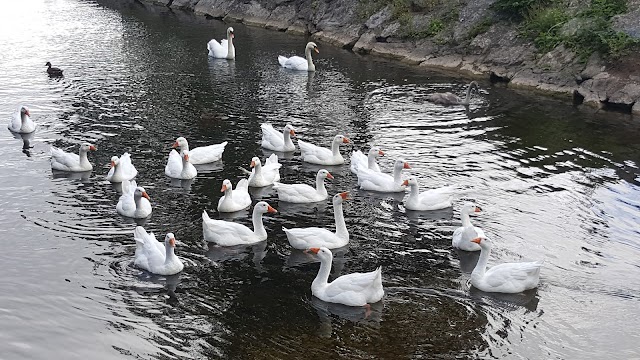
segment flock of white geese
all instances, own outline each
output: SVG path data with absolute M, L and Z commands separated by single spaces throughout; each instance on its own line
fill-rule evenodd
M 345 223 L 342 206 L 349 198 L 349 192 L 342 192 L 331 196 L 335 219 L 335 231 L 317 227 L 283 229 L 291 246 L 316 255 L 321 263 L 319 271 L 311 286 L 312 294 L 321 300 L 352 306 L 368 306 L 381 300 L 384 295 L 381 266 L 372 272 L 343 275 L 329 282 L 329 275 L 333 258 L 331 250 L 343 247 L 349 243 L 349 232 Z M 470 215 L 481 211 L 477 205 L 467 202 L 462 205 L 460 214 L 462 225 L 453 232 L 452 246 L 465 251 L 480 251 L 481 255 L 471 277 L 471 284 L 482 291 L 491 292 L 516 293 L 537 287 L 542 261 L 500 264 L 486 269 L 492 245 L 481 228 L 472 225 Z M 217 212 L 235 212 L 249 208 L 253 202 L 247 188 L 272 186 L 277 193 L 279 201 L 294 203 L 313 203 L 325 201 L 329 198 L 324 182 L 333 179 L 332 173 L 324 169 L 318 170 L 315 185 L 280 183 L 280 165 L 277 154 L 273 153 L 263 162 L 256 156 L 250 160 L 251 171 L 246 170 L 248 177 L 239 180 L 234 187 L 230 180 L 224 179 L 221 188 L 222 195 L 217 204 Z M 411 168 L 408 162 L 402 159 L 396 159 L 391 175 L 380 170 L 377 159 L 385 153 L 373 145 L 366 155 L 360 151 L 353 151 L 350 157 L 350 169 L 357 177 L 357 185 L 364 190 L 382 192 L 410 192 L 403 202 L 407 210 L 427 211 L 449 208 L 457 187 L 449 186 L 420 192 L 417 177 L 402 178 L 402 170 Z M 331 146 L 326 148 L 301 140 L 294 144 L 295 129 L 288 123 L 280 133 L 269 124 L 262 124 L 262 147 L 274 152 L 289 153 L 300 150 L 302 161 L 317 165 L 338 166 L 346 163 L 339 147 L 351 141 L 345 136 L 337 133 L 331 140 Z M 267 240 L 268 235 L 262 221 L 262 215 L 278 211 L 264 201 L 258 201 L 253 208 L 252 216 L 253 228 L 234 222 L 214 219 L 204 210 L 202 214 L 203 235 L 205 240 L 221 246 L 249 245 Z M 114 183 L 122 183 L 122 193 L 116 205 L 116 212 L 122 216 L 139 219 L 148 217 L 152 211 L 149 195 L 134 179 L 138 173 L 128 152 L 111 158 L 111 167 L 105 178 Z M 175 254 L 176 239 L 173 233 L 167 233 L 163 242 L 159 242 L 153 234 L 138 225 L 133 232 L 136 245 L 134 265 L 149 272 L 161 275 L 173 275 L 183 270 L 183 263 Z M 180 179 L 194 179 L 198 172 L 194 165 L 216 162 L 221 159 L 227 142 L 191 149 L 185 137 L 177 137 L 168 158 L 164 173 L 169 177 Z M 93 144 L 80 144 L 78 155 L 53 147 L 50 151 L 51 169 L 69 172 L 88 172 L 94 169 L 86 154 L 97 149 Z M 300 71 L 315 71 L 311 51 L 319 52 L 316 43 L 310 42 L 305 47 L 305 58 L 278 56 L 278 62 L 282 67 Z M 212 40 L 207 45 L 209 56 L 216 58 L 235 59 L 234 28 L 228 27 L 227 38 L 219 42 Z M 13 133 L 30 133 L 37 129 L 27 106 L 20 106 L 13 115 L 8 127 Z M 437 93 L 429 96 L 427 100 L 442 104 L 468 104 L 471 88 L 478 85 L 472 82 L 467 90 L 466 100 L 449 93 Z

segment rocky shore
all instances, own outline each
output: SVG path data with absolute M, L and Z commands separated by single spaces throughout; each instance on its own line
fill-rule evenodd
M 640 114 L 640 56 L 632 52 L 611 62 L 594 52 L 586 62 L 573 51 L 561 44 L 542 54 L 531 41 L 522 36 L 517 26 L 510 22 L 500 20 L 491 6 L 496 0 L 441 1 L 433 0 L 433 7 L 409 12 L 410 19 L 399 19 L 390 5 L 382 6 L 370 15 L 363 11 L 363 0 L 143 0 L 177 9 L 189 10 L 208 17 L 281 31 L 309 35 L 313 38 L 360 53 L 387 57 L 418 66 L 451 70 L 471 76 L 507 83 L 507 87 L 531 89 L 551 95 L 565 97 L 597 108 L 612 109 Z M 640 0 L 628 0 L 628 12 L 613 17 L 612 23 L 615 30 L 623 32 L 633 38 L 640 38 Z M 445 31 L 440 31 L 433 36 L 406 37 L 406 24 L 423 24 L 422 29 L 443 23 L 438 19 L 449 19 Z M 574 1 L 579 8 L 586 2 Z

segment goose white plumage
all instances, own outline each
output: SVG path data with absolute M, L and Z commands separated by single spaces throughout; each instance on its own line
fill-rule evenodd
M 302 156 L 302 160 L 309 163 L 323 165 L 339 165 L 344 163 L 344 159 L 340 152 L 339 148 L 340 144 L 345 144 L 350 142 L 348 138 L 342 135 L 337 135 L 333 138 L 331 149 L 324 148 L 298 139 L 298 144 L 300 148 Z
M 306 184 L 290 184 L 274 183 L 274 188 L 277 192 L 279 200 L 294 203 L 309 203 L 321 201 L 327 199 L 328 195 L 324 183 L 324 179 L 333 179 L 333 176 L 325 168 L 318 171 L 316 178 L 316 187 L 314 188 Z
M 210 40 L 207 45 L 208 52 L 208 56 L 216 58 L 220 58 L 232 60 L 235 59 L 235 48 L 233 43 L 234 35 L 234 30 L 231 26 L 227 30 L 227 39 L 222 39 L 219 44 L 215 39 Z
M 380 301 L 384 295 L 384 291 L 382 281 L 381 266 L 374 271 L 365 273 L 354 273 L 341 276 L 329 283 L 328 280 L 332 264 L 333 256 L 330 250 L 325 247 L 313 247 L 308 250 L 318 256 L 320 260 L 320 268 L 316 277 L 312 283 L 311 288 L 313 295 L 323 301 L 343 304 L 349 306 L 365 306 Z
M 368 169 L 377 172 L 381 171 L 377 162 L 377 157 L 384 156 L 384 152 L 377 147 L 373 147 L 368 151 L 368 155 L 366 156 L 359 150 L 352 152 L 351 159 L 351 163 L 350 168 L 351 172 L 357 175 L 360 169 Z
M 253 230 L 244 225 L 228 221 L 211 219 L 205 209 L 202 214 L 203 224 L 203 232 L 205 240 L 223 246 L 250 245 L 267 239 L 267 234 L 263 224 L 262 215 L 267 212 L 272 213 L 277 213 L 277 210 L 272 207 L 262 200 L 256 204 L 252 214 Z
M 539 274 L 544 261 L 513 263 L 503 263 L 486 270 L 487 263 L 491 252 L 491 242 L 485 237 L 479 237 L 471 241 L 480 246 L 481 251 L 480 257 L 471 275 L 471 284 L 478 289 L 487 292 L 512 293 L 517 293 L 537 287 L 539 283 Z
M 219 200 L 217 208 L 218 212 L 236 212 L 248 208 L 251 204 L 251 198 L 248 189 L 248 179 L 241 179 L 237 184 L 235 189 L 233 189 L 231 181 L 224 179 L 221 191 L 225 194 Z
M 96 147 L 88 143 L 80 144 L 79 154 L 69 153 L 52 146 L 50 152 L 51 158 L 50 160 L 52 169 L 61 171 L 72 172 L 80 172 L 91 171 L 93 168 L 92 164 L 88 161 L 87 154 L 90 151 L 95 151 Z
M 111 159 L 111 167 L 106 177 L 108 181 L 117 183 L 133 179 L 137 174 L 137 170 L 134 166 L 131 161 L 130 155 L 127 151 L 119 158 L 114 155 Z
M 472 240 L 479 237 L 484 238 L 485 235 L 482 229 L 472 225 L 470 219 L 470 214 L 481 212 L 481 208 L 470 202 L 465 202 L 460 211 L 460 215 L 462 223 L 462 226 L 456 229 L 453 234 L 452 241 L 452 247 L 467 251 L 478 251 L 482 248 L 476 243 L 472 242 Z
M 121 215 L 128 217 L 139 219 L 148 217 L 152 213 L 152 208 L 150 203 L 150 199 L 144 188 L 138 186 L 135 180 L 128 181 L 126 180 L 122 182 L 122 194 L 120 197 L 115 210 Z
M 36 130 L 36 124 L 31 120 L 30 115 L 29 109 L 25 106 L 19 106 L 16 111 L 12 114 L 12 118 L 8 125 L 8 129 L 13 132 L 18 133 L 30 133 Z
M 264 166 L 262 166 L 260 159 L 257 157 L 252 158 L 251 165 L 252 170 L 249 176 L 249 186 L 256 187 L 264 187 L 270 185 L 280 180 L 279 170 L 281 165 L 278 161 L 278 157 L 276 154 L 272 154 L 265 162 Z
M 405 190 L 401 176 L 403 169 L 411 169 L 408 163 L 402 159 L 397 159 L 394 164 L 393 176 L 380 172 L 360 168 L 357 175 L 359 187 L 364 190 L 383 192 L 404 192 Z
M 134 238 L 136 242 L 136 249 L 134 257 L 134 265 L 139 268 L 143 269 L 154 274 L 167 276 L 176 274 L 183 270 L 184 266 L 181 260 L 175 254 L 176 239 L 173 233 L 166 233 L 164 244 L 158 241 L 153 233 L 147 233 L 143 227 L 137 226 L 134 231 Z
M 272 125 L 265 123 L 261 124 L 262 136 L 261 147 L 274 151 L 285 152 L 290 152 L 295 151 L 295 146 L 291 139 L 291 136 L 295 136 L 295 131 L 292 125 L 288 124 L 284 126 L 283 132 L 281 133 L 274 129 Z
M 313 42 L 308 42 L 305 48 L 305 58 L 297 56 L 288 57 L 282 56 L 278 56 L 278 61 L 281 66 L 288 69 L 302 71 L 315 71 L 315 65 L 313 62 L 311 54 L 312 50 L 319 54 L 318 46 Z
M 189 152 L 189 159 L 190 163 L 195 165 L 211 163 L 217 161 L 221 159 L 224 152 L 225 148 L 228 143 L 226 141 L 219 144 L 216 144 L 205 146 L 190 149 L 188 142 L 185 137 L 178 137 L 172 147 L 175 148 L 180 148 L 180 150 L 185 150 Z
M 349 240 L 349 234 L 345 224 L 342 205 L 344 200 L 348 200 L 348 192 L 345 192 L 334 195 L 333 199 L 334 215 L 336 226 L 336 231 L 335 233 L 323 228 L 314 227 L 304 228 L 291 228 L 293 229 L 282 228 L 286 235 L 289 242 L 293 248 L 303 250 L 313 247 L 325 247 L 329 249 L 333 249 L 342 247 L 348 244 Z
M 170 152 L 167 163 L 165 167 L 165 174 L 170 177 L 178 179 L 194 179 L 197 175 L 197 170 L 194 165 L 190 163 L 190 152 L 183 149 L 179 155 L 175 149 Z
M 453 195 L 457 190 L 457 186 L 453 185 L 432 189 L 422 192 L 420 192 L 417 178 L 412 176 L 407 179 L 403 182 L 403 186 L 409 186 L 410 188 L 409 196 L 403 203 L 406 209 L 420 211 L 427 211 L 443 209 L 453 206 L 451 202 Z

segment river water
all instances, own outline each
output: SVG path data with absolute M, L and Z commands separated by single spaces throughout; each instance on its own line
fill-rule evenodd
M 574 108 L 570 103 L 519 93 L 483 82 L 469 109 L 432 105 L 424 97 L 434 91 L 464 92 L 465 80 L 355 54 L 320 43 L 316 74 L 294 73 L 278 68 L 277 54 L 302 54 L 306 38 L 235 24 L 237 60 L 208 60 L 206 41 L 224 36 L 226 23 L 126 1 L 26 0 L 4 4 L 0 17 L 0 118 L 7 121 L 18 104 L 28 105 L 39 129 L 27 140 L 0 130 L 0 231 L 4 251 L 0 252 L 0 359 L 228 358 L 232 359 L 291 358 L 447 358 L 594 359 L 639 357 L 640 221 L 640 122 L 628 115 Z M 349 136 L 353 142 L 343 153 L 377 144 L 388 154 L 380 162 L 387 171 L 397 156 L 409 161 L 423 188 L 458 183 L 462 188 L 453 209 L 428 213 L 405 212 L 398 196 L 358 191 L 347 166 L 329 168 L 336 179 L 328 185 L 329 193 L 350 190 L 353 198 L 344 208 L 352 243 L 335 256 L 333 275 L 372 270 L 382 264 L 386 296 L 366 318 L 364 310 L 328 305 L 311 296 L 310 285 L 319 267 L 306 254 L 291 250 L 281 226 L 334 226 L 329 201 L 312 206 L 279 204 L 270 188 L 252 192 L 255 199 L 265 199 L 280 212 L 265 218 L 268 241 L 246 249 L 221 249 L 203 244 L 200 214 L 206 208 L 214 217 L 222 179 L 238 180 L 254 155 L 269 155 L 259 148 L 261 122 L 271 122 L 279 129 L 288 121 L 296 128 L 299 138 L 326 145 L 336 132 Z M 143 226 L 159 234 L 175 232 L 185 271 L 173 277 L 154 276 L 132 267 L 134 222 L 116 215 L 117 192 L 105 178 L 110 157 L 129 150 L 139 171 L 138 181 L 150 194 L 155 211 Z M 469 275 L 478 256 L 452 251 L 450 237 L 460 223 L 458 212 L 463 199 L 473 200 L 485 210 L 473 220 L 495 241 L 490 263 L 545 259 L 540 288 L 523 294 L 503 296 L 470 290 Z M 172 141 L 182 134 L 195 146 L 229 141 L 222 162 L 199 168 L 199 176 L 191 183 L 172 183 L 162 170 Z M 85 140 L 99 148 L 89 156 L 95 171 L 88 177 L 68 177 L 51 171 L 47 153 L 52 145 L 74 151 Z M 283 159 L 282 182 L 312 182 L 318 167 L 302 164 L 297 153 Z M 63 79 L 48 79 L 44 65 L 47 60 L 66 71 Z M 246 211 L 232 221 L 251 224 Z

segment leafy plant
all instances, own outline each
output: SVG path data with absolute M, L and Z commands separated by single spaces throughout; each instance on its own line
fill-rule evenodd
M 563 41 L 560 31 L 561 27 L 565 24 L 569 17 L 563 9 L 553 7 L 549 8 L 541 7 L 537 7 L 529 10 L 525 21 L 523 30 L 526 35 L 532 38 L 537 48 L 546 53 L 558 45 Z
M 543 6 L 549 3 L 551 0 L 497 0 L 492 6 L 493 9 L 501 13 L 510 17 L 518 19 L 522 19 L 526 17 L 530 9 Z

